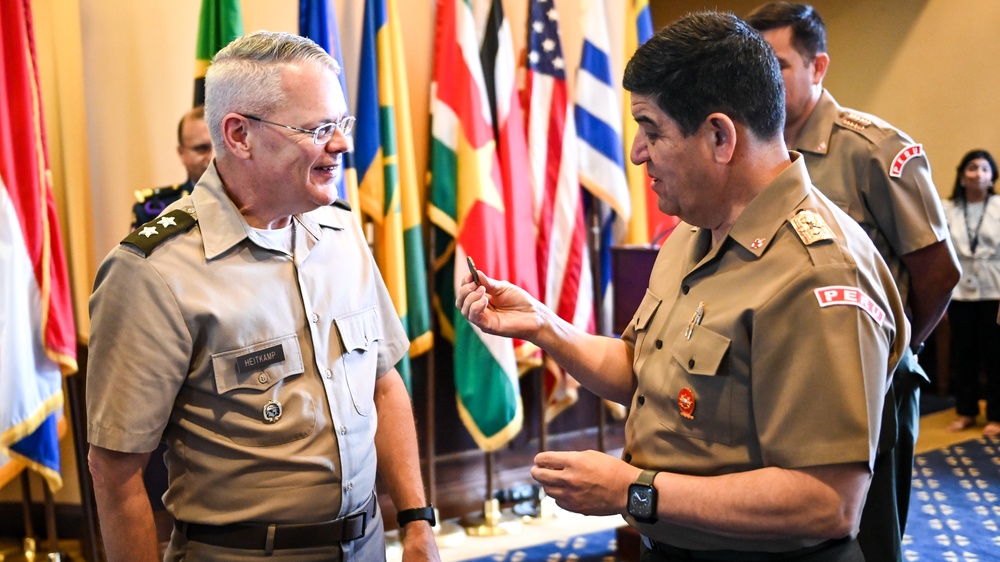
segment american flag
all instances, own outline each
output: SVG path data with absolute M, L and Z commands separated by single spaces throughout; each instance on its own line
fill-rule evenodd
M 593 284 L 587 247 L 582 196 L 578 175 L 576 135 L 566 81 L 566 66 L 559 35 L 557 10 L 551 0 L 531 0 L 528 21 L 528 68 L 526 84 L 528 103 L 527 112 L 529 161 L 533 182 L 533 209 L 538 238 L 537 243 L 541 300 L 566 320 L 590 332 L 594 331 Z M 551 360 L 546 358 L 546 422 L 576 401 L 578 384 Z

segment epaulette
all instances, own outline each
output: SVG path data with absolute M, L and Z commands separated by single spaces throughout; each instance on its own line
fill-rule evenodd
M 337 198 L 332 204 L 332 206 L 337 207 L 350 212 L 352 209 L 348 201 L 342 198 Z
M 137 248 L 145 258 L 158 246 L 175 235 L 188 231 L 197 223 L 197 219 L 191 214 L 180 209 L 176 209 L 142 225 L 122 240 L 121 244 L 127 244 Z
M 832 240 L 836 237 L 821 215 L 808 209 L 801 209 L 792 217 L 789 220 L 799 237 L 806 246 L 825 240 Z
M 856 113 L 848 111 L 842 113 L 838 119 L 838 124 L 850 129 L 857 131 L 862 131 L 872 124 L 871 120 Z

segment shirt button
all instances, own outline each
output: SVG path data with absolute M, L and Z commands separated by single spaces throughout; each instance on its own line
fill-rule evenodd
M 627 454 L 629 453 L 625 454 L 624 459 L 626 462 L 630 462 L 632 459 L 632 458 L 631 454 Z
M 260 372 L 258 375 L 258 382 L 261 384 L 265 384 L 269 381 L 268 375 L 264 372 Z
M 353 483 L 351 482 L 347 482 L 344 487 L 346 491 L 351 491 L 353 487 Z
M 683 285 L 682 288 L 682 292 L 685 296 L 686 295 L 688 294 L 690 290 L 690 286 L 688 285 Z
M 310 317 L 310 318 L 313 323 L 317 323 L 319 319 L 319 315 L 316 313 L 312 313 Z
M 690 368 L 694 368 L 695 364 L 695 360 L 694 359 L 690 359 L 688 363 L 688 367 Z
M 661 349 L 663 345 L 663 344 L 662 340 L 658 339 L 657 339 L 655 343 L 656 350 L 657 349 Z
M 330 379 L 332 379 L 333 374 L 331 370 L 330 369 L 326 369 L 324 373 L 325 378 Z
M 346 435 L 347 431 L 347 427 L 345 425 L 341 425 L 339 429 L 341 435 Z
M 639 405 L 644 405 L 645 400 L 644 395 L 640 395 L 637 400 Z

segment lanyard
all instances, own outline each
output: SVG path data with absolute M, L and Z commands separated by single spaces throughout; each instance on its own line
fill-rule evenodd
M 970 246 L 970 253 L 974 254 L 978 244 L 979 232 L 986 214 L 986 204 L 989 198 L 989 193 L 983 204 L 983 211 L 978 220 L 974 230 L 970 225 L 968 210 L 968 201 L 963 199 L 963 211 L 968 238 Z

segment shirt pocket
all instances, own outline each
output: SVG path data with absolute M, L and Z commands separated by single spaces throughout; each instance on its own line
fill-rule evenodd
M 372 307 L 359 312 L 336 318 L 335 324 L 344 348 L 341 362 L 344 376 L 347 382 L 352 401 L 357 412 L 363 416 L 370 416 L 374 411 L 374 385 L 376 380 L 379 342 L 384 339 L 383 328 L 376 308 Z
M 302 384 L 299 375 L 304 373 L 303 360 L 297 337 L 293 334 L 287 336 L 212 355 L 212 361 L 216 385 L 221 404 L 216 410 L 221 434 L 240 445 L 260 447 L 280 445 L 304 438 L 312 433 L 316 427 L 318 403 Z
M 672 431 L 706 441 L 731 444 L 733 432 L 732 391 L 732 377 L 727 375 L 724 361 L 732 343 L 730 339 L 700 325 L 693 325 L 690 340 L 684 332 L 676 338 L 672 347 L 672 357 L 680 366 L 677 377 L 668 377 L 665 381 L 664 395 L 673 402 L 666 410 L 672 413 L 662 418 L 662 423 Z
M 662 302 L 662 300 L 647 288 L 646 292 L 632 319 L 631 324 L 635 332 L 635 349 L 641 349 L 643 341 L 647 335 L 651 321 Z M 633 365 L 637 366 L 635 362 L 639 359 L 639 354 L 636 352 Z

